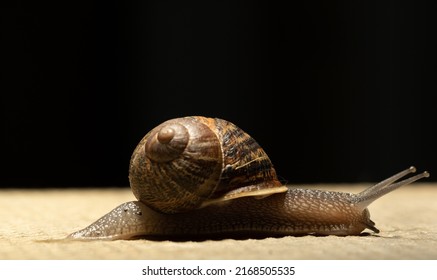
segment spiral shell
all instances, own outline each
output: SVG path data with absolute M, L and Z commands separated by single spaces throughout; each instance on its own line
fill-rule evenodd
M 129 179 L 132 190 L 137 199 L 155 210 L 165 213 L 177 213 L 184 212 L 211 204 L 244 196 L 264 196 L 280 192 L 284 192 L 288 189 L 279 182 L 272 164 L 267 155 L 254 139 L 238 127 L 231 123 L 222 119 L 195 116 L 172 119 L 157 126 L 144 136 L 134 151 L 130 162 Z

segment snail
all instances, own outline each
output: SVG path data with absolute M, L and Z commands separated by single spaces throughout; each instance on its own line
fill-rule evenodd
M 278 178 L 272 163 L 266 153 L 252 137 L 232 123 L 222 119 L 197 116 L 191 116 L 168 120 L 154 128 L 144 136 L 135 149 L 130 160 L 129 173 L 129 182 L 134 195 L 139 200 L 124 203 L 85 228 L 68 235 L 67 239 L 81 240 L 154 239 L 182 239 L 260 237 L 270 237 L 308 235 L 361 235 L 366 228 L 378 234 L 379 232 L 371 218 L 367 206 L 380 197 L 400 187 L 429 176 L 427 171 L 400 181 L 401 178 L 416 171 L 415 167 L 410 167 L 357 194 L 311 189 L 301 189 L 282 184 Z

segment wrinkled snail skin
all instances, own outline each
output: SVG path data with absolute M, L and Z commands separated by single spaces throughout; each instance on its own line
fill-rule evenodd
M 189 240 L 231 238 L 247 238 L 308 235 L 360 235 L 366 228 L 378 233 L 367 208 L 374 200 L 400 187 L 414 182 L 430 175 L 426 172 L 398 181 L 402 178 L 416 171 L 415 167 L 408 168 L 357 194 L 311 189 L 302 189 L 282 185 L 277 178 L 275 170 L 267 155 L 254 139 L 235 125 L 224 120 L 193 116 L 169 120 L 153 129 L 140 141 L 132 155 L 129 171 L 129 180 L 133 193 L 138 200 L 123 203 L 87 227 L 67 236 L 70 240 L 110 240 L 143 238 L 148 239 Z
M 357 235 L 367 228 L 378 233 L 370 216 L 367 205 L 386 193 L 425 177 L 430 176 L 427 171 L 394 184 L 392 182 L 409 173 L 414 172 L 416 168 L 412 167 L 389 178 L 389 182 L 384 181 L 358 194 L 308 189 L 288 188 L 287 192 L 272 195 L 262 199 L 251 197 L 245 197 L 216 204 L 189 212 L 177 214 L 165 214 L 154 211 L 139 201 L 133 201 L 122 204 L 89 226 L 68 236 L 71 239 L 91 240 L 96 239 L 110 240 L 143 238 L 160 239 L 185 239 L 238 237 L 243 236 L 255 237 L 280 236 L 290 235 L 294 236 L 303 235 Z
M 373 224 L 366 209 L 360 210 L 351 207 L 352 194 L 305 189 L 290 189 L 288 192 L 274 195 L 261 199 L 247 197 L 229 201 L 184 213 L 168 215 L 157 212 L 138 201 L 133 201 L 122 204 L 90 226 L 71 235 L 70 238 L 79 239 L 132 239 L 139 237 L 157 239 L 185 239 L 239 237 L 243 236 L 258 237 L 313 234 L 318 235 L 355 235 Z

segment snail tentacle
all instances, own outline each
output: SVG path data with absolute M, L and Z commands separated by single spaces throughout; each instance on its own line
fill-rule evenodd
M 364 209 L 374 201 L 379 198 L 388 193 L 401 187 L 412 183 L 423 178 L 429 177 L 429 173 L 426 171 L 396 183 L 394 182 L 411 173 L 416 172 L 416 169 L 413 165 L 409 168 L 404 170 L 381 182 L 367 189 L 356 195 L 352 201 L 354 203 L 359 207 Z

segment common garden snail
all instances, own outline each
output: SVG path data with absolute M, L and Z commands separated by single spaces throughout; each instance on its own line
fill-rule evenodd
M 299 189 L 283 185 L 278 179 L 274 168 L 268 156 L 255 140 L 234 124 L 221 119 L 193 116 L 168 120 L 153 129 L 140 141 L 131 158 L 129 172 L 129 180 L 132 190 L 138 201 L 125 202 L 87 227 L 71 234 L 66 238 L 83 240 L 104 239 L 108 240 L 146 238 L 155 239 L 187 239 L 237 237 L 259 237 L 293 235 L 358 235 L 365 229 L 379 232 L 370 216 L 367 206 L 378 198 L 402 186 L 430 175 L 426 171 L 398 182 L 402 178 L 416 171 L 415 167 L 411 167 L 357 194 L 309 189 Z

